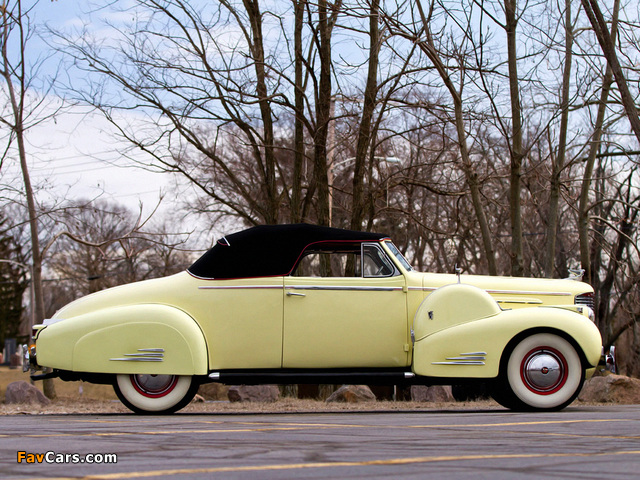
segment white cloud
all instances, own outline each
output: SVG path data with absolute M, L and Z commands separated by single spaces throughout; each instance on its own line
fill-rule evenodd
M 32 182 L 39 187 L 39 201 L 89 199 L 97 197 L 114 200 L 136 211 L 141 202 L 144 206 L 144 211 L 148 213 L 156 206 L 161 193 L 169 190 L 171 181 L 169 174 L 152 173 L 136 166 L 117 152 L 126 149 L 126 144 L 119 142 L 109 122 L 98 113 L 88 113 L 86 108 L 71 108 L 49 120 L 28 130 L 26 134 L 27 151 Z M 16 152 L 7 161 L 3 167 L 5 178 L 14 177 L 20 172 Z

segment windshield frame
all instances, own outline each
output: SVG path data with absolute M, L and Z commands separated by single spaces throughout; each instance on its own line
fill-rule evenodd
M 414 269 L 403 254 L 399 250 L 395 244 L 390 240 L 384 240 L 384 244 L 392 255 L 404 269 L 408 272 L 414 271 Z

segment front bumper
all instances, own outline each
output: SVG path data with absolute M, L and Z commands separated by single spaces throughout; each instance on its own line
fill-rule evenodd
M 41 331 L 45 328 L 50 320 L 46 319 L 42 324 L 33 325 L 33 332 L 30 343 L 22 345 L 22 360 L 23 372 L 31 371 L 32 373 L 43 370 L 43 367 L 39 366 L 37 362 L 36 345 L 36 340 Z
M 22 344 L 22 360 L 23 372 L 31 371 L 33 372 L 37 370 L 42 369 L 37 365 L 36 356 L 36 349 L 35 344 L 30 345 L 26 344 Z
M 617 374 L 617 368 L 615 354 L 615 346 L 611 346 L 608 353 L 605 353 L 603 346 L 600 362 L 598 363 L 598 367 L 602 370 L 610 371 L 612 373 Z
M 44 368 L 38 365 L 37 362 L 36 348 L 35 344 L 30 345 L 24 344 L 22 346 L 23 368 L 23 372 L 31 372 L 30 378 L 35 381 L 39 380 L 43 380 L 51 378 L 56 378 L 60 375 L 57 371 L 50 371 L 46 373 L 36 374 L 36 372 L 45 370 Z

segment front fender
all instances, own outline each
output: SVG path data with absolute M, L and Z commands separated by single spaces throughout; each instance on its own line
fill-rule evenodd
M 80 372 L 124 374 L 134 374 L 138 373 L 153 374 L 204 375 L 208 370 L 208 359 L 205 339 L 197 323 L 187 314 L 176 308 L 158 304 L 144 304 L 103 309 L 53 323 L 39 332 L 36 343 L 38 364 L 45 367 Z
M 595 367 L 600 359 L 602 341 L 598 329 L 588 318 L 576 312 L 560 308 L 546 307 L 532 308 L 504 311 L 499 314 L 457 325 L 437 331 L 418 340 L 414 347 L 413 371 L 419 375 L 449 378 L 493 378 L 499 375 L 501 357 L 510 341 L 524 332 L 539 330 L 554 331 L 573 340 L 589 367 Z

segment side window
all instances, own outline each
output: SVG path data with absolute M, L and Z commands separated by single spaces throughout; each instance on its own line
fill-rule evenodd
M 331 250 L 329 251 L 312 251 L 306 252 L 297 265 L 292 275 L 294 276 L 315 277 L 361 277 L 361 272 L 360 251 L 343 251 Z
M 376 244 L 362 244 L 362 269 L 364 278 L 381 277 L 386 277 L 396 275 L 397 271 L 395 267 L 391 262 L 383 250 Z
M 305 252 L 291 275 L 299 277 L 347 277 L 370 278 L 387 277 L 399 274 L 398 270 L 381 247 L 374 243 L 354 243 L 352 244 L 333 244 L 325 245 L 321 248 L 310 249 Z

